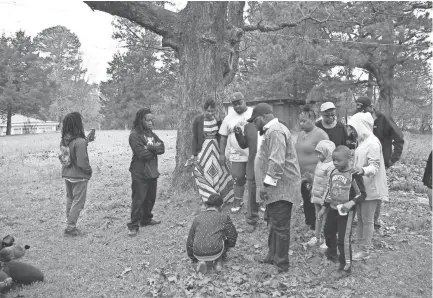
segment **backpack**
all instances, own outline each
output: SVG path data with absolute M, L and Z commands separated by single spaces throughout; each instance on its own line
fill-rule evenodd
M 61 163 L 63 167 L 67 167 L 71 166 L 72 162 L 71 161 L 70 151 L 69 146 L 62 146 L 61 144 L 60 149 L 60 153 L 58 157 L 59 157 L 60 163 Z

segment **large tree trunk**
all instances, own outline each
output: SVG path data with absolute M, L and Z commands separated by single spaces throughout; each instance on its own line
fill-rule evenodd
M 192 121 L 202 110 L 202 103 L 209 98 L 217 99 L 223 88 L 223 83 L 222 60 L 219 58 L 224 46 L 224 35 L 226 23 L 227 2 L 219 2 L 215 3 L 207 2 L 189 2 L 183 13 L 183 20 L 181 25 L 183 30 L 182 41 L 179 50 L 180 73 L 179 74 L 179 96 L 178 101 L 180 110 L 178 116 L 178 131 L 176 145 L 176 166 L 173 177 L 173 185 L 184 188 L 190 188 L 192 180 L 190 175 L 187 175 L 184 166 L 187 159 L 191 156 L 192 130 Z
M 390 116 L 392 116 L 393 112 L 393 108 L 392 91 L 393 90 L 392 85 L 394 74 L 394 72 L 392 68 L 385 70 L 382 77 L 382 80 L 378 81 L 379 93 L 379 110 L 384 113 Z
M 12 110 L 13 109 L 9 108 L 7 110 L 7 120 L 6 135 L 11 135 L 11 131 L 12 117 Z

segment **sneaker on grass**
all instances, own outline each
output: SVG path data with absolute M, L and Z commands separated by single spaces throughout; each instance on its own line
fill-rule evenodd
M 243 201 L 239 199 L 235 199 L 233 202 L 232 208 L 231 209 L 231 213 L 237 213 L 241 210 L 243 205 Z
M 316 245 L 318 242 L 317 238 L 314 236 L 307 242 L 307 245 L 311 247 Z
M 138 229 L 133 229 L 135 230 L 128 230 L 128 236 L 131 237 L 135 237 L 138 233 Z
M 67 236 L 78 236 L 80 235 L 80 231 L 75 227 L 76 228 L 66 228 L 64 231 L 64 235 Z

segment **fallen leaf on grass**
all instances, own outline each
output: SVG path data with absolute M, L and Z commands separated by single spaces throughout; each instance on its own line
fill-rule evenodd
M 139 264 L 142 270 L 143 269 L 147 269 L 149 266 L 151 264 L 147 261 L 142 261 L 144 262 L 140 262 Z
M 128 267 L 126 267 L 122 272 L 121 274 L 117 275 L 118 278 L 122 277 L 126 277 L 125 276 L 128 272 L 132 271 L 132 268 Z
M 169 282 L 177 282 L 177 276 L 168 276 L 168 278 L 167 278 Z

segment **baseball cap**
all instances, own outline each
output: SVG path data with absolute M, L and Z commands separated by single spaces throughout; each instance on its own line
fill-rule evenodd
M 330 109 L 336 109 L 335 105 L 333 104 L 335 103 L 330 102 L 327 102 L 323 103 L 320 107 L 320 111 L 323 112 Z
M 256 105 L 253 110 L 252 115 L 247 121 L 248 122 L 252 122 L 259 116 L 267 114 L 272 114 L 273 112 L 272 107 L 268 104 L 264 103 L 260 103 Z
M 356 101 L 357 103 L 361 103 L 364 107 L 368 107 L 372 105 L 371 99 L 367 97 L 363 96 L 359 97 Z
M 234 92 L 232 95 L 231 102 L 235 102 L 237 101 L 244 100 L 244 97 L 242 93 L 240 92 Z

